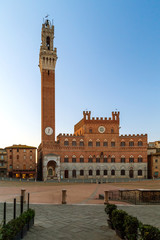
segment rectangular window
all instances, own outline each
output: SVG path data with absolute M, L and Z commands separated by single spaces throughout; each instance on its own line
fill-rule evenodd
M 2 161 L 4 158 L 4 156 L 2 154 L 1 157 Z
M 19 152 L 19 149 L 17 149 L 17 152 Z
M 26 149 L 24 149 L 24 152 L 26 152 Z

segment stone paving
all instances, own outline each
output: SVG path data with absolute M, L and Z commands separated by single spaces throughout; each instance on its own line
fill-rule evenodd
M 118 206 L 118 208 L 123 210 L 127 212 L 129 214 L 133 216 L 138 218 L 138 220 L 142 222 L 144 224 L 149 224 L 156 227 L 160 229 L 160 205 L 131 205 L 129 206 Z
M 31 205 L 36 211 L 35 225 L 31 229 L 24 238 L 24 240 L 76 240 L 119 240 L 114 231 L 108 228 L 107 223 L 107 217 L 104 211 L 104 205 Z

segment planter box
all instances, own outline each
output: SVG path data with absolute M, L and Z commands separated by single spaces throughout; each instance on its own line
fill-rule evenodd
M 28 226 L 29 225 L 25 224 L 21 232 L 21 236 L 22 240 L 23 238 L 27 233 Z
M 15 240 L 20 240 L 21 238 L 21 232 L 20 232 L 12 239 Z
M 27 230 L 29 230 L 34 224 L 34 217 L 28 222 L 27 226 Z
M 109 228 L 114 229 L 113 225 L 110 219 L 107 219 L 108 224 Z
M 117 235 L 122 239 L 124 239 L 124 234 L 120 231 L 116 229 L 115 230 Z

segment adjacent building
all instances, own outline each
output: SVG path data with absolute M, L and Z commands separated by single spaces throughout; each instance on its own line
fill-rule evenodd
M 160 141 L 156 141 L 154 142 L 149 142 L 148 147 L 147 153 L 148 155 L 148 178 L 159 178 L 160 176 Z
M 25 145 L 14 145 L 12 146 L 6 147 L 6 150 L 8 158 L 8 176 L 14 178 L 25 178 L 23 179 L 30 178 L 36 178 L 36 147 L 29 146 Z
M 0 177 L 7 177 L 7 153 L 5 149 L 0 148 Z
M 59 134 L 55 142 L 55 69 L 57 58 L 57 49 L 53 46 L 54 34 L 54 27 L 47 19 L 43 25 L 42 23 L 41 44 L 39 58 L 39 64 L 41 75 L 41 143 L 38 148 L 38 177 L 40 180 L 70 178 L 77 178 L 81 179 L 94 178 L 147 178 L 147 134 L 127 135 L 119 135 L 120 121 L 120 112 L 112 112 L 112 117 L 108 118 L 91 118 L 91 111 L 83 111 L 83 117 L 74 127 L 74 134 Z

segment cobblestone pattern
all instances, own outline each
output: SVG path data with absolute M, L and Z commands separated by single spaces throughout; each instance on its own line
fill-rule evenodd
M 36 211 L 36 215 L 35 224 L 27 234 L 24 238 L 24 240 L 67 240 L 74 240 L 72 239 L 81 240 L 114 240 L 119 240 L 114 231 L 108 228 L 107 223 L 107 217 L 104 211 L 104 205 L 34 205 L 33 207 Z

